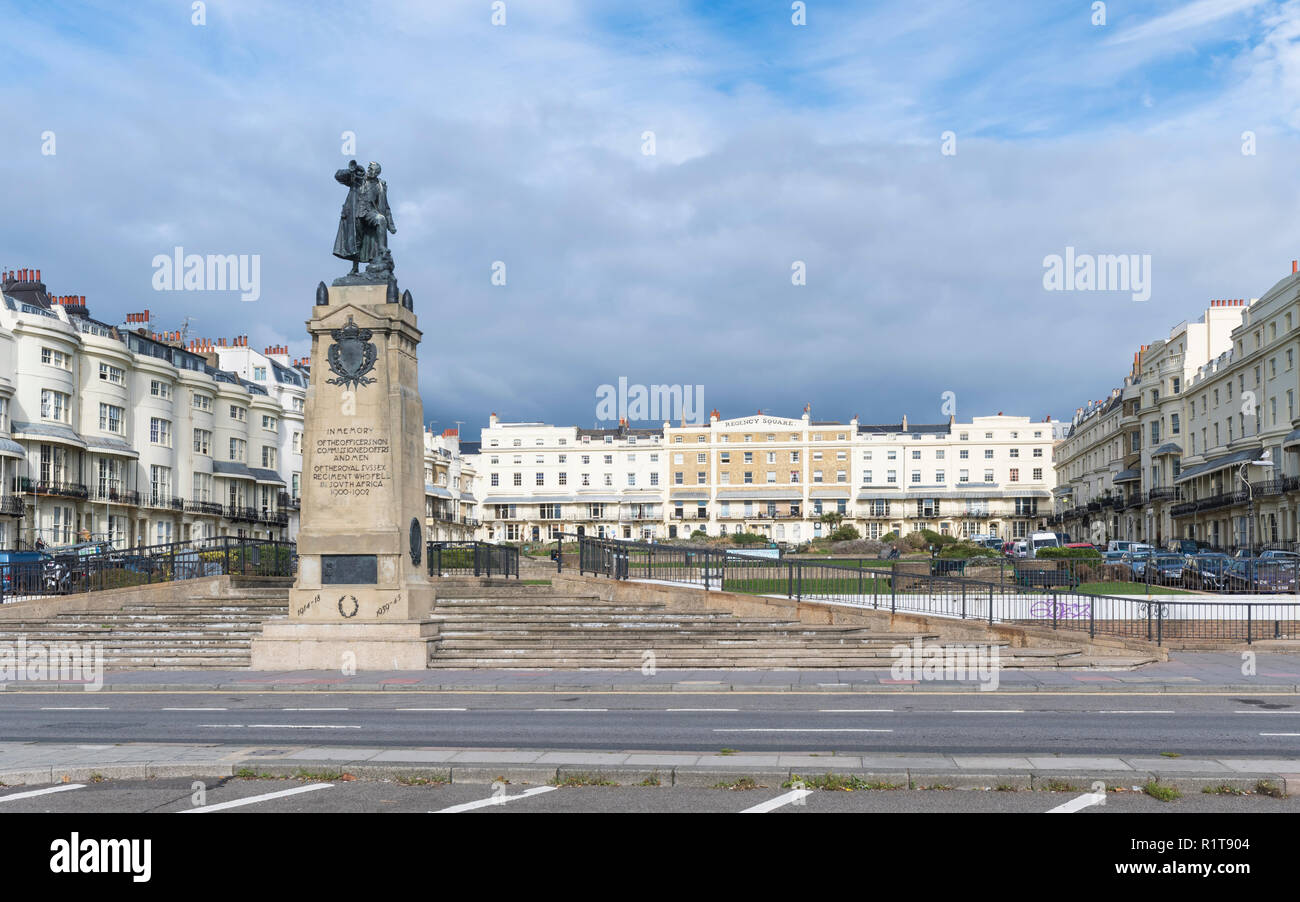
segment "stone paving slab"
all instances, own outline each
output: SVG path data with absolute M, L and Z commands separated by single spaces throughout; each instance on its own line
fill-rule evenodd
M 1048 757 L 1031 757 L 1029 759 L 1032 766 L 1038 770 L 1070 770 L 1121 771 L 1134 770 L 1134 768 L 1119 757 L 1074 756 Z

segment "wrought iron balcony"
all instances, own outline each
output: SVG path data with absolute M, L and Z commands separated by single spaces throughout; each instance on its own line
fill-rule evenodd
M 85 499 L 89 497 L 88 487 L 81 483 L 58 480 L 33 480 L 24 477 L 17 480 L 18 490 L 23 493 L 39 495 L 49 495 Z

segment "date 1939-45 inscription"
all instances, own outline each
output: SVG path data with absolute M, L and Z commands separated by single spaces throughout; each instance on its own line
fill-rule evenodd
M 333 497 L 362 498 L 370 496 L 373 490 L 381 488 L 390 478 L 389 463 L 390 447 L 388 437 L 379 434 L 370 425 L 326 428 L 324 435 L 316 439 L 312 478 Z

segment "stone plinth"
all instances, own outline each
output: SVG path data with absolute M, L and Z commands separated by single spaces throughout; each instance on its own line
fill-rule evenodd
M 434 596 L 425 561 L 423 412 L 418 390 L 417 347 L 421 337 L 413 312 L 390 300 L 386 284 L 331 287 L 325 304 L 316 305 L 307 326 L 312 338 L 312 374 L 306 398 L 298 575 L 290 596 L 289 621 L 268 624 L 261 638 L 252 642 L 253 669 L 335 669 L 351 665 L 359 669 L 424 669 L 436 629 L 428 619 Z

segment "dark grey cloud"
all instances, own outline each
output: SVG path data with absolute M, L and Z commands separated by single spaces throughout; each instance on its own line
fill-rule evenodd
M 1299 254 L 1288 230 L 1297 197 L 1297 140 L 1288 127 L 1296 68 L 1286 17 L 1235 63 L 1224 91 L 1162 117 L 1065 129 L 1035 102 L 1036 137 L 1012 136 L 1006 104 L 966 107 L 949 83 L 983 63 L 1007 90 L 1029 90 L 1005 63 L 956 45 L 929 82 L 916 60 L 897 70 L 884 50 L 856 59 L 850 42 L 868 23 L 808 39 L 798 76 L 818 85 L 814 104 L 788 83 L 765 85 L 737 44 L 664 15 L 665 42 L 598 29 L 587 4 L 509 4 L 510 25 L 492 29 L 485 4 L 272 6 L 210 2 L 207 29 L 193 28 L 173 4 L 140 4 L 106 38 L 60 5 L 16 20 L 28 40 L 12 42 L 3 95 L 7 214 L 0 228 L 0 264 L 41 267 L 55 292 L 87 294 L 94 314 L 110 321 L 147 306 L 165 327 L 211 337 L 248 333 L 254 346 L 284 342 L 301 355 L 314 285 L 347 269 L 329 254 L 343 190 L 332 182 L 345 129 L 357 133 L 358 158 L 382 160 L 399 231 L 392 241 L 400 282 L 414 293 L 423 332 L 421 385 L 428 419 L 479 425 L 493 409 L 506 418 L 591 424 L 598 385 L 618 382 L 703 384 L 706 405 L 731 416 L 762 409 L 795 416 L 810 401 L 816 417 L 939 420 L 942 392 L 956 392 L 960 418 L 998 412 L 1061 416 L 1119 382 L 1135 350 L 1217 298 L 1261 295 Z M 179 244 L 192 252 L 261 254 L 262 300 L 151 291 L 151 259 Z M 1069 245 L 1084 253 L 1151 254 L 1155 274 L 1152 300 L 1137 304 L 1125 293 L 1045 293 L 1042 260 Z M 893 6 L 875 24 L 914 47 L 945 30 L 942 16 L 911 29 Z M 1087 80 L 1083 59 L 1073 78 L 1054 75 L 1057 102 L 1066 105 Z M 1104 79 L 1127 79 L 1133 67 L 1103 47 Z M 1258 129 L 1260 154 L 1241 156 L 1239 133 Z M 957 130 L 958 155 L 940 155 L 939 132 Z M 56 131 L 58 155 L 41 157 L 39 134 Z M 790 285 L 793 261 L 807 263 L 807 286 Z M 507 286 L 490 284 L 493 260 L 507 264 Z M 657 155 L 641 155 L 643 131 L 655 131 Z M 1025 72 L 1046 71 L 1043 53 L 1029 53 Z

